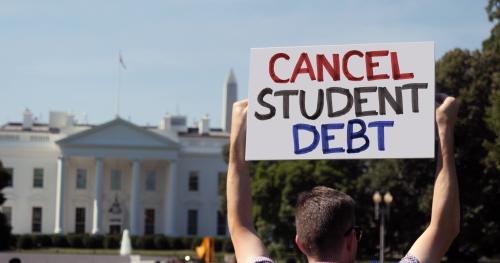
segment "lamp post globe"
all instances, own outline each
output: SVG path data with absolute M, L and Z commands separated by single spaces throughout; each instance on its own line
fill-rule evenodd
M 385 193 L 384 198 L 383 196 L 384 202 L 388 205 L 390 205 L 392 203 L 393 199 L 393 197 L 390 192 L 386 192 L 388 193 Z
M 373 194 L 372 198 L 375 204 L 380 204 L 382 200 L 382 198 L 381 194 L 377 191 Z

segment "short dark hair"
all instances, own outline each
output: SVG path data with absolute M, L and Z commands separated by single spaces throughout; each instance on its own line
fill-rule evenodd
M 296 229 L 299 241 L 303 246 L 304 252 L 309 256 L 314 256 L 320 258 L 325 257 L 333 253 L 338 254 L 340 251 L 344 242 L 344 234 L 349 228 L 354 225 L 355 217 L 355 202 L 349 195 L 328 187 L 321 186 L 313 188 L 311 191 L 301 193 L 299 196 L 296 209 Z

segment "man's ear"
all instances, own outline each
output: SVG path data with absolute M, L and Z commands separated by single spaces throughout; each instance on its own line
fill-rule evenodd
M 306 254 L 302 244 L 301 243 L 298 237 L 298 235 L 296 235 L 295 238 L 295 242 L 300 251 L 304 254 Z
M 355 231 L 351 231 L 351 232 L 348 236 L 344 237 L 345 241 L 345 243 L 344 245 L 347 250 L 350 251 L 354 249 L 354 242 L 356 242 Z

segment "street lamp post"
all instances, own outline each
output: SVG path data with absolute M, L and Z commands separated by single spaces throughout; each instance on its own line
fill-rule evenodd
M 380 254 L 379 262 L 384 263 L 384 246 L 385 226 L 385 217 L 390 215 L 389 214 L 390 205 L 393 200 L 393 196 L 388 192 L 384 194 L 383 199 L 381 195 L 378 191 L 373 194 L 373 200 L 375 207 L 375 219 L 378 220 L 380 219 L 380 235 L 379 256 Z

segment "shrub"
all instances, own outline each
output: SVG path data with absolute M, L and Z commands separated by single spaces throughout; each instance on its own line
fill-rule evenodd
M 33 238 L 33 243 L 34 247 L 44 248 L 53 246 L 52 245 L 52 241 L 49 235 L 34 235 Z
M 162 235 L 156 235 L 154 239 L 154 244 L 156 249 L 160 249 L 164 250 L 165 249 L 169 249 L 169 245 L 168 241 L 166 237 Z
M 224 244 L 225 238 L 220 237 L 216 237 L 214 240 L 214 250 L 217 252 L 221 252 L 223 250 L 223 246 Z
M 19 237 L 17 241 L 17 248 L 20 249 L 29 249 L 33 248 L 33 243 L 32 236 L 28 235 L 23 235 Z
M 183 249 L 183 247 L 182 238 L 178 237 L 170 237 L 169 240 L 170 240 L 169 243 L 171 248 L 176 250 Z
M 52 235 L 51 238 L 52 242 L 52 246 L 57 247 L 66 247 L 68 246 L 68 242 L 66 236 L 62 235 Z
M 103 248 L 104 240 L 104 236 L 100 235 L 96 235 L 94 236 L 95 240 L 95 243 L 96 247 L 94 248 Z
M 202 238 L 200 237 L 192 237 L 191 242 L 190 249 L 194 249 L 198 246 L 200 246 L 202 242 Z
M 130 236 L 132 248 L 136 249 L 139 248 L 137 243 L 138 241 L 138 237 L 136 236 Z
M 192 241 L 192 237 L 182 237 L 181 239 L 182 245 L 181 249 L 191 249 Z
M 234 250 L 232 242 L 230 238 L 226 238 L 228 239 L 225 239 L 223 247 L 224 252 L 229 253 L 234 253 Z
M 10 247 L 12 248 L 16 248 L 17 246 L 17 242 L 20 236 L 18 235 L 12 235 L 10 239 Z
M 138 237 L 137 242 L 137 247 L 141 249 L 153 249 L 155 248 L 155 244 L 153 236 L 140 236 L 142 237 Z
M 68 235 L 67 238 L 69 246 L 69 247 L 74 248 L 82 248 L 84 247 L 84 243 L 83 242 L 84 236 L 82 235 L 75 234 L 73 235 Z
M 0 212 L 0 250 L 5 250 L 9 249 L 11 236 L 12 236 L 11 232 L 12 228 L 8 222 L 6 217 L 4 214 Z M 3 183 L 5 183 L 7 177 L 4 177 L 5 173 L 3 169 L 2 170 L 1 161 L 0 163 L 0 191 L 3 186 L 4 187 Z M 0 205 L 2 204 L 5 199 L 3 197 L 2 193 L 0 192 Z
M 95 249 L 98 248 L 103 248 L 103 236 L 99 235 L 92 235 L 88 236 L 84 236 L 83 240 L 83 244 L 85 248 Z
M 143 236 L 136 236 L 135 238 L 134 236 L 133 248 L 138 249 L 143 249 L 144 243 Z
M 109 249 L 115 249 L 120 247 L 120 237 L 115 235 L 109 235 L 105 237 L 103 242 L 104 248 Z

